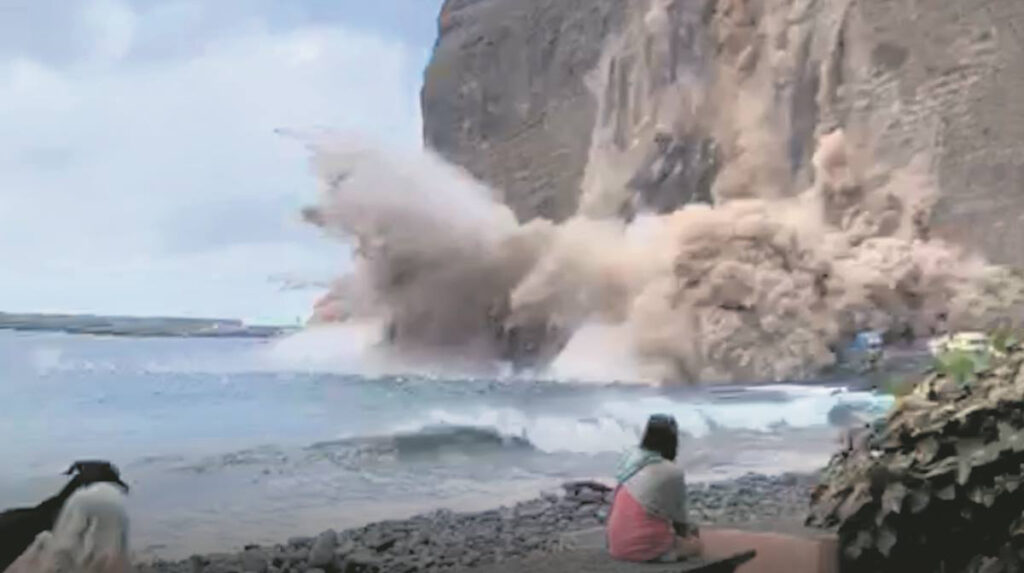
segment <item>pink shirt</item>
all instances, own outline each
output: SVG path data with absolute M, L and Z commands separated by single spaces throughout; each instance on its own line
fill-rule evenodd
M 615 492 L 612 509 L 607 521 L 607 533 L 609 553 L 613 558 L 626 561 L 645 562 L 659 558 L 674 547 L 675 534 L 670 520 L 653 516 L 638 502 L 626 487 L 619 487 Z

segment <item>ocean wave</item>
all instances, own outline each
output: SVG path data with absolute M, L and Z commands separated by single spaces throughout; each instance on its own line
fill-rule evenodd
M 505 404 L 489 399 L 443 403 L 410 416 L 402 415 L 406 421 L 379 427 L 371 433 L 353 427 L 337 438 L 304 446 L 250 448 L 207 458 L 183 468 L 204 473 L 240 467 L 282 468 L 324 463 L 347 470 L 357 471 L 389 464 L 421 461 L 445 463 L 490 456 L 529 455 L 594 455 L 617 454 L 636 445 L 648 416 L 655 412 L 675 415 L 685 439 L 692 443 L 721 442 L 734 435 L 740 440 L 761 439 L 783 440 L 794 432 L 809 431 L 830 436 L 838 427 L 883 414 L 893 404 L 890 396 L 825 387 L 792 385 L 746 390 L 740 388 L 706 393 L 660 394 L 630 391 L 604 391 L 552 404 L 542 396 L 529 397 Z
M 468 454 L 504 451 L 531 451 L 535 449 L 533 445 L 525 436 L 502 433 L 494 427 L 467 425 L 453 425 L 440 423 L 428 425 L 411 431 L 401 431 L 390 435 L 348 438 L 317 443 L 309 447 L 307 451 L 314 452 L 357 451 L 391 455 L 397 458 L 403 458 L 440 455 L 448 453 L 461 453 Z
M 258 467 L 266 469 L 275 467 L 305 465 L 322 462 L 347 469 L 356 470 L 380 463 L 437 460 L 453 456 L 470 457 L 492 454 L 536 452 L 536 448 L 523 436 L 504 434 L 494 428 L 481 426 L 435 424 L 412 430 L 383 435 L 348 437 L 315 443 L 297 451 L 275 446 L 256 447 L 205 458 L 197 462 L 178 466 L 179 470 L 203 473 L 239 467 Z
M 445 426 L 462 427 L 470 425 L 492 428 L 501 435 L 520 436 L 542 452 L 593 454 L 620 451 L 635 445 L 649 416 L 653 413 L 666 413 L 676 417 L 681 432 L 692 438 L 701 438 L 717 432 L 738 431 L 775 432 L 783 428 L 827 428 L 840 425 L 839 420 L 849 420 L 853 415 L 870 418 L 883 414 L 892 404 L 893 397 L 866 392 L 851 392 L 833 388 L 790 386 L 776 386 L 775 390 L 786 398 L 781 400 L 776 395 L 755 401 L 717 400 L 710 396 L 690 395 L 687 400 L 676 400 L 668 396 L 635 396 L 606 400 L 585 415 L 529 413 L 519 408 L 480 407 L 457 411 L 441 408 L 427 412 L 424 420 L 396 428 L 397 432 L 408 432 L 418 426 Z M 846 417 L 837 416 L 836 411 L 842 411 Z
M 852 419 L 875 416 L 885 411 L 887 401 L 884 397 L 855 393 L 826 394 L 813 392 L 788 404 L 768 400 L 760 403 L 688 404 L 650 399 L 606 403 L 590 416 L 554 415 L 532 415 L 514 408 L 486 408 L 461 412 L 433 410 L 425 414 L 426 423 L 413 422 L 379 434 L 347 436 L 296 448 L 261 446 L 209 457 L 194 463 L 175 464 L 177 469 L 198 473 L 214 473 L 236 469 L 256 469 L 265 474 L 285 474 L 316 464 L 325 464 L 345 471 L 364 472 L 409 463 L 460 464 L 489 457 L 534 456 L 592 456 L 617 454 L 636 445 L 649 413 L 664 412 L 676 416 L 690 457 L 730 457 L 729 452 L 717 450 L 743 449 L 743 444 L 763 443 L 777 455 L 788 439 L 804 439 L 809 432 L 818 436 Z M 690 460 L 699 465 L 702 459 Z

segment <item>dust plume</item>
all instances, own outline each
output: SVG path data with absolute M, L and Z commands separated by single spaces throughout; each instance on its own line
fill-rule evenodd
M 521 224 L 493 191 L 427 151 L 402 155 L 354 139 L 328 136 L 308 138 L 322 189 L 320 204 L 305 211 L 307 220 L 357 245 L 354 271 L 338 280 L 315 310 L 321 322 L 383 322 L 380 348 L 404 366 L 438 365 L 492 370 L 505 363 L 557 376 L 676 383 L 797 379 L 812 376 L 835 362 L 835 347 L 860 329 L 880 329 L 892 335 L 924 336 L 949 329 L 986 328 L 1024 300 L 1021 278 L 927 235 L 935 189 L 927 156 L 900 166 L 883 165 L 873 154 L 870 131 L 819 127 L 812 155 L 802 163 L 790 146 L 800 122 L 764 103 L 776 80 L 795 69 L 788 52 L 761 55 L 748 44 L 759 35 L 785 33 L 786 14 L 766 12 L 751 25 L 740 9 L 723 12 L 707 27 L 694 3 L 654 0 L 610 42 L 590 81 L 599 106 L 577 215 L 559 225 L 540 219 Z M 702 46 L 717 46 L 715 59 Z M 672 47 L 682 37 L 690 48 Z

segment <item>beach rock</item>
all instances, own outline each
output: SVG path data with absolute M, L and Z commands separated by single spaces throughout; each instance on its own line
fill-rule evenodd
M 380 560 L 374 556 L 364 553 L 360 553 L 350 556 L 345 562 L 341 573 L 377 573 L 382 570 Z
M 245 573 L 242 564 L 238 555 L 225 553 L 216 553 L 201 557 L 193 557 L 190 561 L 193 570 L 205 573 Z M 165 565 L 162 571 L 170 571 L 172 569 Z
M 342 559 L 356 552 L 360 547 L 351 539 L 347 538 L 340 541 L 334 551 L 336 557 Z
M 564 483 L 562 487 L 568 497 L 577 497 L 584 492 L 596 492 L 603 493 L 612 491 L 611 487 L 605 484 L 596 481 L 588 480 L 583 480 L 579 481 L 572 481 Z
M 572 497 L 576 501 L 583 504 L 596 504 L 605 502 L 605 492 L 589 489 L 578 491 L 578 493 Z
M 313 537 L 303 536 L 296 536 L 288 539 L 288 545 L 294 547 L 311 547 L 315 539 Z
M 202 572 L 204 568 L 209 561 L 206 557 L 199 555 L 191 555 L 187 561 L 188 566 L 190 571 L 194 573 L 198 573 Z M 167 569 L 166 568 L 159 570 L 163 571 Z
M 290 564 L 303 563 L 308 560 L 310 553 L 310 549 L 301 548 L 297 548 L 284 554 L 285 561 Z
M 516 504 L 512 507 L 473 513 L 434 512 L 405 520 L 377 523 L 339 533 L 325 532 L 316 538 L 298 537 L 269 549 L 250 546 L 244 553 L 197 556 L 177 564 L 160 562 L 149 565 L 154 573 L 206 573 L 210 571 L 258 571 L 264 573 L 305 573 L 309 570 L 321 570 L 327 573 L 343 573 L 349 571 L 407 571 L 428 572 L 485 565 L 517 556 L 527 556 L 562 550 L 560 534 L 596 526 L 609 507 L 605 501 L 582 503 L 573 499 L 559 497 L 554 503 L 548 496 Z M 806 507 L 806 489 L 815 476 L 791 476 L 785 477 L 746 476 L 729 482 L 712 484 L 691 484 L 691 510 L 696 518 L 713 522 L 732 523 L 768 515 L 802 516 Z M 266 556 L 266 570 L 259 569 L 259 560 Z M 596 490 L 585 486 L 574 489 L 579 492 Z
M 245 551 L 241 554 L 240 559 L 243 570 L 249 573 L 267 573 L 270 559 L 266 552 L 260 549 L 252 548 Z
M 227 562 L 214 562 L 207 565 L 202 569 L 202 573 L 245 573 L 240 564 Z
M 313 544 L 308 557 L 308 562 L 311 567 L 325 567 L 334 563 L 334 556 L 338 541 L 337 533 L 333 530 L 328 530 L 323 532 L 318 536 Z

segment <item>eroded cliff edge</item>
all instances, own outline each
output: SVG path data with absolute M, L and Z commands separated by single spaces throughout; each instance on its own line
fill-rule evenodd
M 447 0 L 440 17 L 440 37 L 425 79 L 422 99 L 426 144 L 505 193 L 505 201 L 522 221 L 540 217 L 561 221 L 582 210 L 603 216 L 614 210 L 628 216 L 640 205 L 663 213 L 689 202 L 713 202 L 745 194 L 768 196 L 803 190 L 812 174 L 810 160 L 817 137 L 839 126 L 872 155 L 898 169 L 923 156 L 940 192 L 924 225 L 931 234 L 983 252 L 991 261 L 1024 267 L 1024 147 L 1024 4 L 1015 0 L 963 0 L 922 3 L 875 0 L 686 0 Z M 596 159 L 605 173 L 586 173 Z

